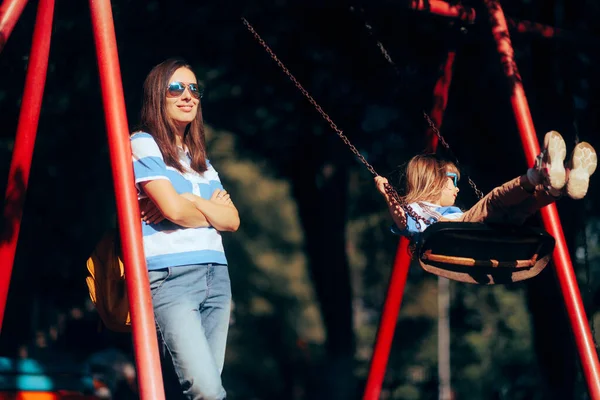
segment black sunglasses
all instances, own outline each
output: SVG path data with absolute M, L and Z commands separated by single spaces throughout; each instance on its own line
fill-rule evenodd
M 190 93 L 194 98 L 198 99 L 202 97 L 204 92 L 204 87 L 203 87 L 196 83 L 189 83 L 189 84 L 182 82 L 176 81 L 170 83 L 167 88 L 167 95 L 171 97 L 177 97 L 181 96 L 184 92 L 187 87 Z

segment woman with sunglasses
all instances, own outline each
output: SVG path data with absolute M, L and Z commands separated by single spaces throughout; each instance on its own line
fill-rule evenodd
M 559 132 L 551 131 L 545 135 L 543 151 L 538 155 L 535 166 L 529 169 L 526 174 L 510 181 L 494 189 L 470 209 L 464 212 L 454 205 L 458 192 L 458 182 L 460 175 L 457 166 L 434 155 L 417 155 L 410 160 L 406 168 L 406 194 L 402 199 L 409 209 L 409 214 L 386 192 L 385 187 L 389 180 L 380 176 L 375 177 L 376 188 L 384 197 L 395 224 L 391 231 L 419 240 L 419 235 L 432 223 L 448 221 L 459 222 L 490 222 L 520 224 L 541 208 L 555 201 L 565 193 L 573 199 L 582 199 L 587 192 L 590 177 L 597 167 L 597 157 L 594 148 L 586 142 L 581 142 L 576 145 L 572 153 L 571 159 L 565 169 L 566 145 Z
M 238 213 L 228 193 L 223 189 L 217 173 L 207 158 L 200 99 L 203 92 L 190 66 L 180 60 L 166 60 L 153 68 L 145 80 L 141 120 L 142 129 L 131 136 L 135 181 L 139 196 L 142 219 L 143 240 L 161 355 L 167 398 L 208 399 L 225 399 L 225 392 L 221 380 L 230 315 L 231 293 L 228 269 L 220 232 L 225 231 L 236 231 L 240 223 Z

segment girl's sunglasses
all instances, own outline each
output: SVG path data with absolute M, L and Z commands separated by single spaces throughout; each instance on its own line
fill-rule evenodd
M 447 172 L 446 174 L 448 177 L 452 177 L 453 179 L 454 186 L 457 187 L 458 185 L 458 177 L 456 173 L 451 172 Z
M 181 96 L 184 92 L 186 88 L 187 88 L 192 96 L 197 99 L 201 98 L 203 96 L 204 88 L 199 85 L 200 84 L 194 83 L 189 83 L 189 84 L 182 82 L 176 81 L 170 83 L 167 88 L 167 95 L 171 97 L 177 97 Z

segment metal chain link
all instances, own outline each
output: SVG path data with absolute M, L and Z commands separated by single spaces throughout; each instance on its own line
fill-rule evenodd
M 366 29 L 369 36 L 375 41 L 377 46 L 385 59 L 394 69 L 397 75 L 400 76 L 401 72 L 397 66 L 392 59 L 389 53 L 381 41 L 378 40 L 373 32 L 372 25 L 368 22 L 364 16 L 364 9 L 359 6 L 350 6 L 350 11 L 362 15 L 360 16 L 364 21 L 364 25 Z
M 369 35 L 375 42 L 381 53 L 385 59 L 394 69 L 397 75 L 400 76 L 400 70 L 381 41 L 377 39 L 370 22 L 366 21 L 364 15 L 360 15 L 363 19 L 365 27 Z M 438 128 L 425 111 L 422 112 L 429 125 L 438 138 L 440 142 L 447 151 L 452 154 L 453 153 L 449 145 L 441 134 Z M 478 189 L 473 180 L 468 176 L 467 176 L 469 184 L 479 199 L 482 199 L 484 195 L 482 191 Z M 350 10 L 357 13 L 364 14 L 364 9 L 351 6 Z M 458 168 L 459 163 L 457 158 L 453 157 Z
M 397 204 L 404 210 L 405 214 L 401 216 L 401 221 L 404 226 L 408 226 L 407 221 L 406 215 L 410 216 L 415 222 L 417 230 L 421 230 L 421 222 L 428 226 L 432 223 L 429 220 L 416 213 L 403 199 L 401 199 L 396 190 L 389 184 L 385 184 L 385 190 L 388 195 L 392 197 L 393 202 Z
M 435 124 L 431 119 L 427 113 L 423 111 L 424 117 L 428 123 L 431 130 L 435 133 L 443 147 L 450 153 L 453 154 L 452 150 L 441 134 L 439 130 Z M 482 191 L 478 189 L 476 185 L 470 176 L 467 176 L 469 184 L 479 199 L 482 199 L 484 195 Z M 459 167 L 460 163 L 456 157 L 453 158 L 457 167 Z
M 304 96 L 314 107 L 324 119 L 328 122 L 331 127 L 354 154 L 367 168 L 374 176 L 380 176 L 350 141 L 340 128 L 338 128 L 331 118 L 320 106 L 283 63 L 251 25 L 243 16 L 242 22 L 258 42 L 278 65 Z M 421 226 L 420 221 L 427 225 L 432 224 L 429 220 L 419 215 L 409 206 L 405 202 L 399 195 L 393 186 L 388 183 L 385 186 L 385 190 L 389 197 L 403 209 L 405 213 L 416 221 L 416 227 L 420 230 Z M 406 227 L 406 215 L 403 215 L 403 222 Z
M 242 21 L 247 28 L 254 36 L 259 43 L 301 92 L 304 96 L 315 108 L 328 123 L 331 127 L 354 154 L 367 168 L 374 176 L 380 176 L 350 141 L 340 128 L 339 129 L 330 117 L 320 106 L 308 92 L 279 59 L 276 55 L 261 37 L 254 29 L 246 19 L 242 17 Z

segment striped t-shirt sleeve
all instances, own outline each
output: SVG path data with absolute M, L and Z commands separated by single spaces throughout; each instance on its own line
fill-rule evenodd
M 209 182 L 211 196 L 216 189 L 220 189 L 222 190 L 224 189 L 217 172 L 213 167 L 210 162 L 210 161 L 207 160 L 207 165 L 208 169 L 204 172 L 204 176 Z
M 131 142 L 135 180 L 136 185 L 139 191 L 139 183 L 149 181 L 162 179 L 169 180 L 167 176 L 167 168 L 159 148 L 152 136 L 146 133 L 139 133 L 131 136 Z

